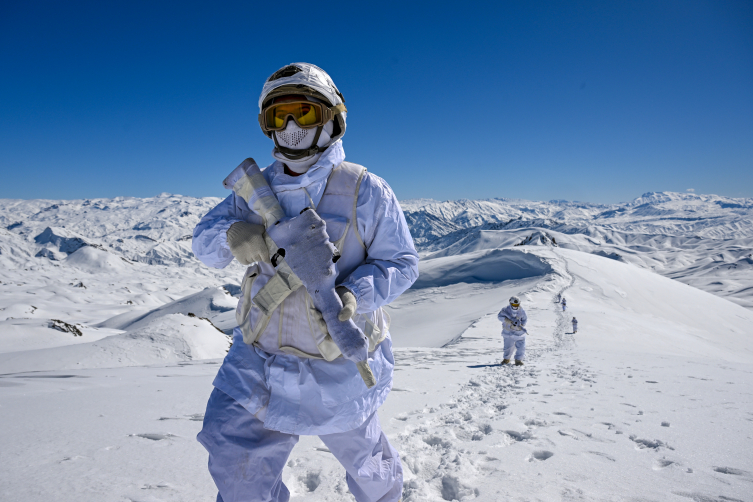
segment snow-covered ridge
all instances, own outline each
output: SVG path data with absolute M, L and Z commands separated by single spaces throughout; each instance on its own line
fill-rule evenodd
M 466 229 L 502 229 L 540 227 L 566 229 L 565 233 L 588 233 L 597 227 L 631 233 L 705 237 L 715 239 L 737 239 L 753 236 L 753 199 L 670 192 L 645 193 L 631 202 L 609 205 L 562 201 L 539 202 L 516 199 L 461 200 L 440 202 L 429 199 L 408 200 L 401 203 L 417 245 L 421 248 L 451 233 Z M 0 200 L 0 242 L 14 247 L 4 229 L 29 241 L 33 238 L 45 248 L 60 247 L 60 239 L 74 240 L 78 238 L 90 245 L 102 246 L 132 261 L 180 264 L 191 258 L 190 241 L 193 227 L 205 213 L 220 201 L 216 198 L 198 198 L 162 194 L 156 197 L 142 199 L 126 197 L 109 199 L 59 200 Z M 31 246 L 26 250 L 40 252 L 40 246 Z M 49 226 L 53 235 L 41 235 Z
M 419 249 L 425 257 L 436 257 L 526 244 L 535 235 L 550 235 L 559 246 L 617 259 L 661 274 L 727 298 L 749 308 L 753 308 L 753 266 L 753 199 L 670 192 L 650 192 L 630 202 L 607 205 L 562 201 L 536 202 L 513 199 L 466 200 L 439 202 L 404 203 L 405 214 Z M 538 238 L 535 243 L 542 244 L 545 240 Z
M 191 235 L 194 226 L 205 213 L 220 201 L 216 198 L 196 198 L 177 195 L 162 194 L 156 197 L 143 199 L 127 197 L 119 197 L 112 199 L 58 200 L 0 200 L 0 227 L 20 236 L 27 242 L 26 251 L 35 255 L 41 252 L 50 259 L 62 259 L 61 255 L 44 251 L 39 247 L 68 254 L 85 245 L 100 247 L 132 261 L 150 264 L 181 265 L 194 260 L 190 247 Z M 82 241 L 76 244 L 75 239 Z
M 422 246 L 453 231 L 497 223 L 509 225 L 514 221 L 529 222 L 536 220 L 548 220 L 553 225 L 567 225 L 579 228 L 594 226 L 637 233 L 676 235 L 698 235 L 715 239 L 753 237 L 753 199 L 670 192 L 650 192 L 630 202 L 606 205 L 581 202 L 555 201 L 541 202 L 512 199 L 465 200 L 438 202 L 422 202 L 418 204 L 411 201 L 402 205 L 407 219 L 415 231 L 414 236 L 418 245 Z
M 545 202 L 500 198 L 481 200 L 436 201 L 431 199 L 416 199 L 401 202 L 415 241 L 422 254 L 437 253 L 441 256 L 520 244 L 537 232 L 549 232 L 561 246 L 622 260 L 729 298 L 745 306 L 753 307 L 751 255 L 753 251 L 753 199 L 689 193 L 649 192 L 630 202 L 609 205 L 557 200 Z M 123 267 L 160 266 L 173 270 L 190 267 L 203 276 L 223 276 L 225 283 L 237 282 L 238 266 L 225 271 L 211 271 L 197 261 L 191 251 L 191 234 L 196 222 L 220 200 L 162 194 L 151 198 L 118 197 L 111 199 L 55 200 L 0 200 L 0 264 L 3 268 L 36 270 L 60 267 L 99 270 L 110 267 L 123 273 Z

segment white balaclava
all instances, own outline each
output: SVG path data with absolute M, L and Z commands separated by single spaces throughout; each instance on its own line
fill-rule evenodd
M 317 128 L 302 129 L 293 119 L 288 119 L 285 130 L 279 131 L 275 131 L 276 139 L 280 146 L 295 150 L 304 150 L 311 147 Z M 301 174 L 305 173 L 310 167 L 314 165 L 321 155 L 321 153 L 316 153 L 302 159 L 292 160 L 288 158 L 275 147 L 272 152 L 273 157 L 282 162 L 292 171 Z M 317 146 L 326 146 L 330 142 L 334 127 L 334 121 L 330 120 L 323 127 L 317 142 Z M 314 98 L 308 97 L 306 98 L 311 101 L 322 102 Z

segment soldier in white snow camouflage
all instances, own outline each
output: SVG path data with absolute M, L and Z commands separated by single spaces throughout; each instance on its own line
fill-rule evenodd
M 401 208 L 387 183 L 361 166 L 346 162 L 341 139 L 345 131 L 347 112 L 342 95 L 324 70 L 307 63 L 293 63 L 274 73 L 265 83 L 259 102 L 259 121 L 264 133 L 275 142 L 272 154 L 277 160 L 261 172 L 287 217 L 295 217 L 306 208 L 314 209 L 325 223 L 327 236 L 339 253 L 335 266 L 337 293 L 343 305 L 337 319 L 352 319 L 368 340 L 368 362 L 377 384 L 367 389 L 354 362 L 341 356 L 304 287 L 288 292 L 272 286 L 284 283 L 269 258 L 262 218 L 249 209 L 247 201 L 233 193 L 200 221 L 194 232 L 193 251 L 208 266 L 223 268 L 234 259 L 249 266 L 244 276 L 233 345 L 215 379 L 199 440 L 209 452 L 209 469 L 219 490 L 217 501 L 288 501 L 290 494 L 281 479 L 282 470 L 299 435 L 318 435 L 345 468 L 348 488 L 358 502 L 396 502 L 402 494 L 402 469 L 399 456 L 382 432 L 376 412 L 392 388 L 393 361 L 388 315 L 381 309 L 403 293 L 418 277 L 418 257 Z
M 520 305 L 520 301 L 518 297 L 514 296 L 509 299 L 509 304 L 500 311 L 497 318 L 503 323 L 504 357 L 502 364 L 509 364 L 514 352 L 515 362 L 516 365 L 523 365 L 523 360 L 525 352 L 525 339 L 527 331 L 524 329 L 527 322 L 527 314 Z

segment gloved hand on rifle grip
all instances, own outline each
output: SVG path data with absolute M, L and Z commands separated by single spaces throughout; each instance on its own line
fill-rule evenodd
M 246 265 L 256 262 L 270 263 L 269 252 L 263 236 L 265 230 L 263 226 L 240 221 L 233 224 L 227 231 L 227 240 L 229 248 L 233 255 L 241 264 Z
M 339 296 L 343 306 L 338 315 L 338 320 L 342 321 L 346 321 L 353 318 L 356 315 L 357 303 L 355 296 L 348 288 L 341 286 L 336 287 L 336 292 Z

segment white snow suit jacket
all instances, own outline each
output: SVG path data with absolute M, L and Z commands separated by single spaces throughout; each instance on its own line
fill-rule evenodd
M 523 329 L 527 322 L 527 315 L 522 307 L 520 307 L 515 311 L 509 304 L 498 313 L 498 318 L 503 324 L 503 329 L 502 334 L 506 336 L 523 336 L 527 333 Z
M 244 333 L 237 327 L 234 333 L 234 343 L 214 382 L 215 386 L 232 397 L 252 413 L 263 411 L 265 427 L 294 434 L 327 434 L 349 430 L 359 426 L 383 402 L 391 386 L 392 358 L 387 321 L 380 307 L 390 303 L 413 284 L 418 276 L 418 256 L 401 209 L 393 192 L 384 180 L 367 172 L 363 173 L 358 187 L 353 186 L 353 177 L 344 173 L 343 168 L 352 173 L 366 171 L 358 165 L 343 163 L 345 157 L 341 141 L 337 141 L 326 150 L 314 166 L 301 176 L 294 177 L 285 174 L 283 165 L 278 160 L 262 172 L 287 216 L 297 216 L 303 208 L 313 206 L 325 221 L 331 242 L 340 242 L 341 258 L 337 261 L 338 284 L 349 288 L 356 297 L 358 316 L 353 320 L 368 334 L 376 327 L 383 342 L 377 347 L 370 346 L 369 363 L 378 381 L 376 387 L 366 390 L 354 363 L 341 358 L 330 361 L 322 360 L 316 343 L 317 327 L 310 320 L 309 306 L 305 300 L 305 291 L 299 290 L 290 295 L 277 310 L 253 347 L 244 342 Z M 238 221 L 261 224 L 261 218 L 250 210 L 244 200 L 233 193 L 205 216 L 194 229 L 193 252 L 203 263 L 221 269 L 234 260 L 226 239 L 227 228 Z M 260 263 L 251 266 L 244 277 L 252 298 L 276 272 L 270 264 Z M 249 308 L 247 318 L 250 326 L 254 326 L 254 308 Z M 244 299 L 239 305 L 239 310 L 249 306 Z

